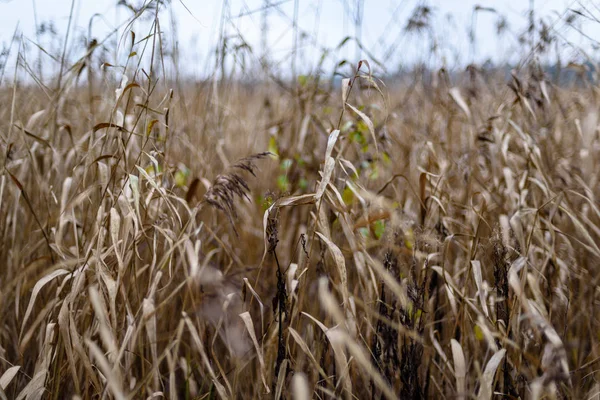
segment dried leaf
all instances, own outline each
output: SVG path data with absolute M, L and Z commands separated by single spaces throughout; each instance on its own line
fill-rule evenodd
M 217 376 L 214 371 L 209 360 L 207 355 L 204 349 L 204 346 L 197 331 L 192 322 L 185 312 L 183 312 L 183 318 L 190 332 L 192 337 L 193 343 L 200 354 L 202 361 L 204 366 L 208 372 L 215 387 L 219 396 L 223 399 L 230 399 L 226 392 L 224 387 L 218 380 Z
M 350 107 L 366 124 L 371 134 L 376 150 L 377 153 L 379 153 L 377 141 L 373 122 L 371 120 L 367 115 L 350 104 L 346 103 L 348 107 Z
M 293 400 L 309 400 L 311 397 L 307 379 L 305 374 L 301 372 L 296 372 L 292 378 L 291 387 L 292 385 L 292 396 Z
M 471 113 L 469 108 L 467 104 L 464 100 L 462 96 L 458 87 L 454 87 L 449 90 L 450 95 L 452 99 L 456 102 L 469 119 L 471 119 Z
M 342 91 L 342 99 L 344 106 L 345 107 L 348 97 L 351 85 L 350 86 L 351 81 L 349 78 L 346 78 L 342 79 L 341 87 Z
M 123 391 L 121 381 L 117 375 L 112 372 L 114 372 L 109 362 L 104 355 L 102 351 L 93 341 L 86 339 L 86 343 L 89 349 L 92 358 L 96 360 L 96 365 L 100 370 L 106 379 L 106 385 L 116 400 L 125 400 L 126 397 Z
M 116 128 L 121 131 L 126 131 L 124 130 L 126 129 L 119 125 L 111 123 L 99 123 L 92 128 L 93 132 L 97 132 L 99 130 L 109 128 Z
M 330 181 L 334 168 L 335 164 L 335 160 L 331 157 L 326 159 L 324 169 L 323 167 L 322 177 L 318 187 L 316 191 L 315 197 L 318 201 L 322 197 L 326 189 L 326 188 Z
M 485 316 L 489 318 L 489 313 L 487 304 L 486 297 L 483 286 L 483 281 L 482 274 L 481 265 L 479 260 L 472 260 L 471 263 L 473 271 L 472 270 L 473 274 L 478 292 L 479 297 L 481 305 L 483 309 Z
M 501 349 L 492 356 L 486 365 L 484 372 L 481 379 L 480 388 L 477 398 L 480 400 L 488 400 L 492 399 L 493 393 L 493 387 L 495 374 L 497 369 L 504 357 L 506 353 L 506 349 Z
M 454 339 L 451 339 L 451 346 L 453 355 L 454 367 L 454 372 L 456 380 L 457 388 L 456 387 L 457 394 L 457 398 L 464 399 L 466 395 L 466 364 L 464 354 L 461 346 L 459 342 Z
M 292 336 L 295 341 L 306 355 L 307 355 L 313 364 L 313 367 L 317 369 L 322 377 L 328 377 L 325 373 L 319 363 L 315 358 L 307 344 L 299 333 L 291 327 L 288 327 L 288 331 Z
M 329 136 L 326 149 L 326 153 L 325 158 L 326 160 L 330 158 L 340 132 L 339 130 L 334 130 Z
M 0 387 L 2 390 L 6 390 L 6 389 L 11 382 L 14 377 L 17 374 L 21 367 L 19 366 L 12 366 L 5 371 L 0 378 Z
M 320 232 L 315 232 L 319 237 L 327 246 L 333 258 L 337 268 L 341 283 L 341 288 L 343 299 L 343 304 L 348 307 L 348 293 L 347 272 L 345 263 L 345 259 L 339 247 Z
M 64 269 L 58 269 L 45 276 L 36 282 L 33 289 L 23 320 L 20 337 L 22 336 L 27 321 L 33 309 L 34 304 L 37 297 L 40 291 L 47 283 L 51 281 L 55 278 L 69 273 L 69 271 Z

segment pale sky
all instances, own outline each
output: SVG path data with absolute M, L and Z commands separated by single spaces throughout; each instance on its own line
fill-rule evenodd
M 527 25 L 527 11 L 530 5 L 530 0 L 507 0 L 503 1 L 467 0 L 424 1 L 420 0 L 364 0 L 361 39 L 370 54 L 359 53 L 353 42 L 331 57 L 329 63 L 345 58 L 353 62 L 357 61 L 357 57 L 382 61 L 391 72 L 401 65 L 409 65 L 417 60 L 440 66 L 443 62 L 451 67 L 475 61 L 480 62 L 490 58 L 496 61 L 510 60 L 514 62 L 525 55 L 524 48 L 517 43 L 516 33 L 522 32 Z M 262 13 L 258 11 L 268 0 L 230 0 L 226 2 L 214 0 L 172 0 L 160 15 L 161 27 L 168 38 L 171 33 L 172 20 L 176 20 L 176 30 L 185 70 L 197 76 L 206 76 L 205 72 L 215 62 L 210 60 L 218 39 L 221 16 L 225 12 L 224 34 L 232 38 L 232 46 L 241 43 L 240 36 L 252 47 L 255 59 L 262 54 L 261 35 Z M 316 67 L 320 53 L 317 48 L 334 48 L 344 37 L 356 34 L 353 19 L 354 7 L 361 0 L 270 0 L 276 7 L 271 8 L 269 18 L 268 57 L 281 71 L 290 70 L 292 63 L 290 55 L 296 39 L 299 50 L 295 65 L 299 73 Z M 53 21 L 57 31 L 63 38 L 67 27 L 72 0 L 0 0 L 0 46 L 8 47 L 17 26 L 20 33 L 32 42 L 37 42 L 35 30 L 35 17 L 39 23 Z M 592 42 L 566 25 L 558 16 L 564 14 L 569 7 L 579 9 L 583 6 L 600 20 L 600 7 L 590 0 L 533 0 L 537 18 L 542 18 L 575 46 L 562 44 L 559 49 L 564 61 L 583 61 L 574 47 L 580 46 L 593 57 Z M 73 29 L 69 39 L 70 43 L 80 43 L 83 36 L 87 36 L 89 22 L 94 14 L 102 15 L 93 19 L 92 36 L 102 38 L 131 15 L 125 7 L 116 5 L 118 0 L 75 0 Z M 427 4 L 433 8 L 433 38 L 438 45 L 437 53 L 431 51 L 431 36 L 419 36 L 408 34 L 403 30 L 411 13 L 418 4 Z M 580 18 L 580 31 L 594 39 L 600 39 L 600 23 Z M 476 5 L 496 10 L 477 13 L 475 32 L 477 39 L 476 45 L 471 47 L 467 35 L 473 22 L 473 10 Z M 507 18 L 510 32 L 499 38 L 495 32 L 500 14 Z M 298 25 L 306 35 L 295 38 L 293 25 L 296 4 Z M 138 39 L 148 34 L 148 27 L 137 24 L 134 28 Z M 143 0 L 128 0 L 138 6 Z

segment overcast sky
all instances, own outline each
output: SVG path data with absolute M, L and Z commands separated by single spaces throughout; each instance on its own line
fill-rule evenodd
M 530 0 L 440 0 L 436 1 L 402 0 L 364 0 L 360 38 L 370 53 L 358 52 L 354 43 L 348 43 L 335 57 L 356 61 L 356 57 L 380 59 L 389 69 L 423 60 L 437 64 L 446 63 L 451 66 L 475 61 L 481 62 L 489 58 L 498 62 L 506 60 L 514 61 L 523 56 L 524 48 L 517 43 L 517 35 L 527 27 L 527 11 L 530 6 Z M 268 56 L 272 63 L 288 69 L 291 64 L 290 53 L 296 39 L 299 50 L 297 61 L 299 70 L 316 65 L 320 48 L 334 48 L 344 37 L 356 35 L 354 20 L 358 0 L 269 0 L 274 5 L 269 14 Z M 173 0 L 161 15 L 161 27 L 167 35 L 171 34 L 172 20 L 176 21 L 177 36 L 186 68 L 191 73 L 202 75 L 218 39 L 221 16 L 225 14 L 224 34 L 241 36 L 253 49 L 253 58 L 262 54 L 261 28 L 263 21 L 260 9 L 267 0 L 230 0 L 226 2 L 215 0 Z M 60 36 L 66 32 L 72 0 L 0 0 L 0 45 L 8 46 L 15 28 L 31 41 L 36 42 L 35 19 L 40 24 L 52 20 Z M 92 35 L 100 39 L 132 15 L 125 7 L 116 5 L 118 0 L 74 0 L 74 29 L 69 41 L 76 41 L 87 35 L 89 22 L 94 14 L 101 14 L 92 23 Z M 593 41 L 567 27 L 559 17 L 568 9 L 585 7 L 595 16 L 600 17 L 600 8 L 590 0 L 535 0 L 533 4 L 538 18 L 543 18 L 564 37 L 591 53 Z M 420 4 L 428 4 L 433 10 L 433 38 L 439 46 L 434 55 L 431 49 L 431 37 L 408 34 L 403 30 L 411 13 Z M 600 38 L 600 23 L 583 20 L 580 26 L 581 32 L 593 38 Z M 559 50 L 563 58 L 581 61 L 580 55 L 569 44 L 562 44 Z M 508 21 L 509 30 L 500 39 L 495 30 L 501 15 Z M 475 22 L 476 46 L 470 45 L 467 34 Z M 306 34 L 295 39 L 293 26 L 295 14 L 301 31 Z M 496 10 L 477 13 L 477 19 L 473 20 L 473 10 L 476 5 Z M 137 38 L 145 36 L 147 32 L 137 31 Z M 138 6 L 142 0 L 129 0 Z M 240 39 L 233 39 L 233 45 L 241 43 Z

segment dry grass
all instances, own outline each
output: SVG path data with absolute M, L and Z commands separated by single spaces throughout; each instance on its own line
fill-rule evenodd
M 502 75 L 472 70 L 468 77 L 422 72 L 423 79 L 387 87 L 371 75 L 369 63 L 360 62 L 339 88 L 313 78 L 285 87 L 286 83 L 249 85 L 227 78 L 209 84 L 163 80 L 160 72 L 133 62 L 147 56 L 154 67 L 164 62 L 156 34 L 132 46 L 139 55 L 126 58 L 127 83 L 114 82 L 109 72 L 90 70 L 87 81 L 77 82 L 78 71 L 92 56 L 91 52 L 65 71 L 56 88 L 15 82 L 0 95 L 1 169 L 0 188 L 0 398 L 288 398 L 481 398 L 587 398 L 598 394 L 600 270 L 599 95 L 596 85 L 555 85 L 534 66 L 524 67 L 507 86 Z

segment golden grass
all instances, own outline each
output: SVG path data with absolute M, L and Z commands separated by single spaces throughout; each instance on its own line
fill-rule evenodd
M 0 187 L 0 398 L 295 398 L 583 398 L 597 394 L 597 362 L 600 358 L 598 308 L 600 246 L 598 91 L 597 86 L 558 86 L 539 73 L 515 75 L 509 89 L 500 76 L 474 73 L 470 80 L 439 78 L 386 88 L 362 61 L 337 90 L 327 82 L 294 82 L 290 89 L 225 79 L 214 84 L 165 82 L 159 72 L 134 65 L 131 56 L 125 67 L 130 80 L 122 85 L 105 73 L 103 80 L 76 83 L 77 63 L 64 74 L 63 85 L 50 91 L 16 82 L 0 95 L 2 145 Z M 156 48 L 156 35 L 132 47 L 142 59 L 144 42 Z M 152 53 L 151 64 L 163 57 Z

